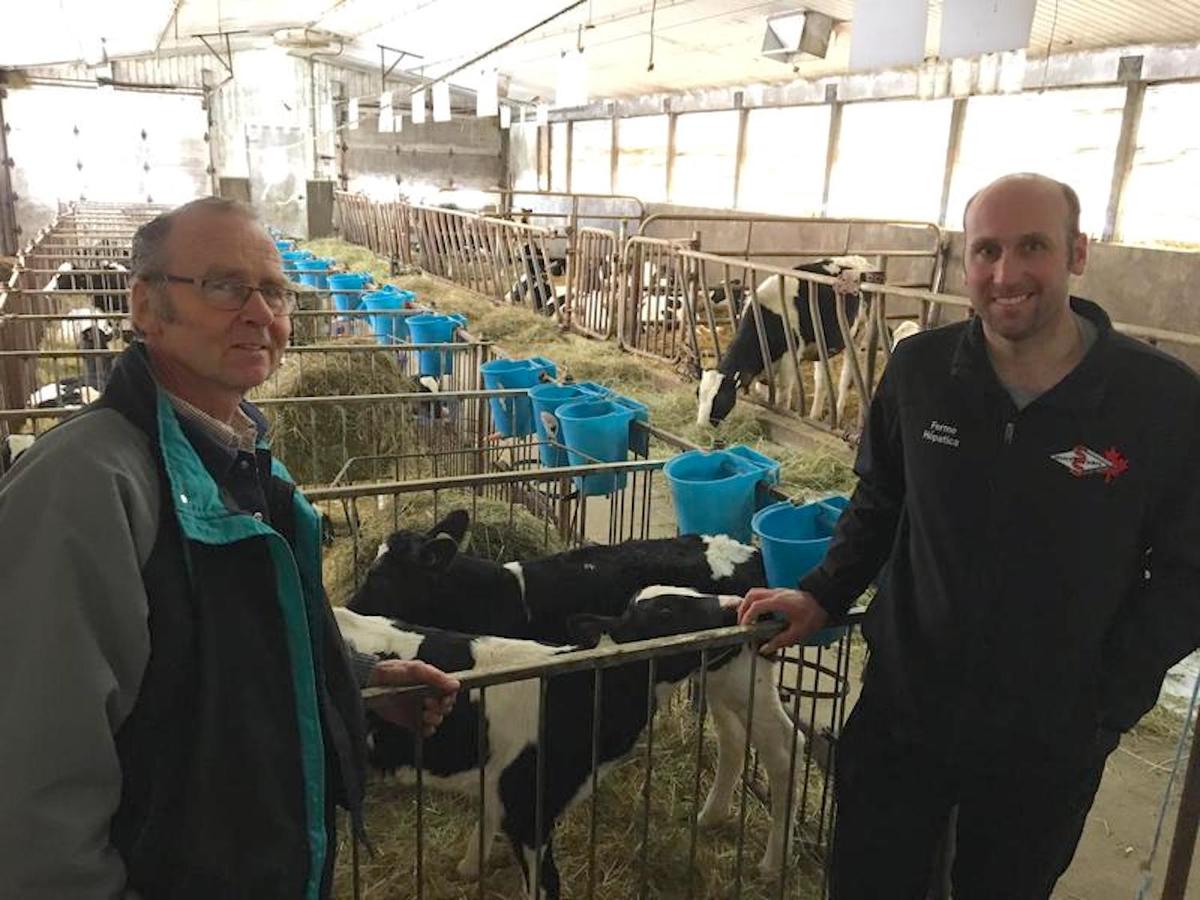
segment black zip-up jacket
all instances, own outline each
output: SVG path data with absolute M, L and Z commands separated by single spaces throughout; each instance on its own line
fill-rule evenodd
M 870 653 L 864 692 L 886 709 L 896 735 L 937 748 L 944 758 L 986 766 L 1080 764 L 1115 733 L 1127 730 L 1155 704 L 1166 670 L 1200 644 L 1200 379 L 1184 363 L 1113 330 L 1107 315 L 1096 304 L 1072 297 L 1072 308 L 1096 324 L 1099 336 L 1076 370 L 1019 412 L 991 367 L 978 318 L 915 336 L 898 346 L 874 398 L 855 467 L 860 480 L 823 563 L 800 582 L 834 617 L 841 615 L 879 573 L 879 590 L 863 622 Z
M 206 440 L 193 438 L 152 376 L 141 344 L 119 356 L 102 399 L 41 437 L 0 482 L 0 566 L 8 591 L 0 596 L 0 866 L 0 900 L 76 900 L 124 897 L 149 900 L 320 900 L 330 895 L 336 837 L 334 804 L 349 809 L 360 830 L 366 742 L 359 691 L 321 586 L 319 521 L 265 445 L 257 450 L 256 516 L 233 499 L 233 477 L 205 464 Z

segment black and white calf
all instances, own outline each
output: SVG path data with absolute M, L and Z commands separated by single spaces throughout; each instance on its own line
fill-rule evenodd
M 70 376 L 58 381 L 43 385 L 29 396 L 26 407 L 32 409 L 65 408 L 83 406 L 98 400 L 102 394 L 90 385 L 86 377 Z
M 504 564 L 459 553 L 469 529 L 469 515 L 457 509 L 424 534 L 404 529 L 391 534 L 348 607 L 358 613 L 388 616 L 412 624 L 469 632 L 561 643 L 571 640 L 566 626 L 571 616 L 581 614 L 619 615 L 636 592 L 655 584 L 671 584 L 711 593 L 744 595 L 750 588 L 767 584 L 760 551 L 723 535 L 630 541 L 610 546 L 587 546 L 535 559 Z
M 112 259 L 86 263 L 62 263 L 48 285 L 48 289 L 88 295 L 94 308 L 111 315 L 127 315 L 129 311 L 128 296 L 124 292 L 128 286 L 128 268 Z
M 6 436 L 0 444 L 0 474 L 8 471 L 16 461 L 18 457 L 32 446 L 36 436 L 31 434 L 21 433 L 14 433 Z
M 746 309 L 732 342 L 715 369 L 703 372 L 698 390 L 697 424 L 719 424 L 735 406 L 737 389 L 747 390 L 764 369 L 757 324 L 752 309 Z M 756 292 L 778 397 L 790 406 L 798 390 L 793 366 L 786 357 L 787 343 L 781 306 L 781 275 L 772 275 L 759 284 Z M 801 282 L 788 311 L 793 328 L 793 340 L 802 359 L 814 361 L 814 394 L 810 415 L 817 418 L 824 407 L 827 387 L 824 369 L 819 360 L 816 329 L 809 303 L 807 286 Z M 835 292 L 831 285 L 817 285 L 817 303 L 825 344 L 831 357 L 843 351 L 845 342 L 837 320 Z M 848 285 L 856 281 L 860 273 L 873 269 L 872 264 L 860 255 L 829 258 L 795 267 L 799 271 L 839 277 Z M 846 315 L 851 324 L 855 322 L 860 304 L 860 292 L 846 295 Z M 843 404 L 852 372 L 844 365 L 839 385 L 838 402 Z
M 552 676 L 547 683 L 543 744 L 538 744 L 539 683 L 530 680 L 488 687 L 482 717 L 478 690 L 460 699 L 439 730 L 421 746 L 426 782 L 432 786 L 474 795 L 478 791 L 483 764 L 484 812 L 458 869 L 466 878 L 477 875 L 496 832 L 501 829 L 509 839 L 524 870 L 531 893 L 534 854 L 542 848 L 541 886 L 548 900 L 559 898 L 559 878 L 550 843 L 556 821 L 591 791 L 592 766 L 594 675 L 590 670 Z M 480 637 L 418 629 L 380 617 L 362 616 L 345 609 L 334 609 L 343 636 L 355 650 L 379 657 L 419 658 L 447 671 L 459 672 L 549 661 L 574 648 L 499 637 Z M 684 588 L 654 587 L 640 593 L 620 616 L 575 616 L 570 625 L 579 645 L 594 646 L 607 640 L 617 644 L 734 625 L 739 597 L 702 595 Z M 730 689 L 743 697 L 755 667 L 754 737 L 768 771 L 786 781 L 792 729 L 774 689 L 776 674 L 771 665 L 755 661 L 753 649 L 712 653 L 707 691 L 713 710 L 726 709 Z M 599 776 L 631 752 L 648 724 L 648 663 L 643 661 L 607 668 L 600 682 Z M 416 747 L 412 734 L 369 715 L 369 759 L 376 769 L 412 774 Z M 659 658 L 655 666 L 654 707 L 662 707 L 676 686 L 700 669 L 699 651 Z M 728 811 L 741 761 L 740 753 L 730 753 L 729 771 L 720 770 L 701 818 L 712 822 Z M 772 790 L 773 826 L 762 868 L 775 872 L 782 861 L 786 790 Z M 537 832 L 537 775 L 540 753 L 543 776 L 542 829 Z M 733 715 L 724 726 L 718 717 L 718 733 L 735 732 L 739 726 Z M 487 759 L 480 759 L 481 737 Z
M 564 257 L 547 257 L 535 246 L 527 242 L 522 248 L 519 264 L 522 270 L 510 291 L 510 301 L 515 304 L 523 303 L 531 295 L 535 311 L 551 315 L 560 307 L 565 299 L 566 287 L 564 279 L 566 272 L 566 261 Z

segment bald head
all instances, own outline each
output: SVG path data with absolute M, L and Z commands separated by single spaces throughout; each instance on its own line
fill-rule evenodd
M 1073 244 L 1080 232 L 1080 203 L 1077 193 L 1070 185 L 1036 173 L 1014 173 L 997 179 L 975 193 L 968 201 L 964 209 L 963 224 L 964 232 L 970 232 L 971 211 L 974 205 L 986 196 L 1038 199 L 1060 206 L 1067 244 Z
M 191 201 L 156 217 L 138 229 L 132 240 L 130 267 L 135 278 L 159 274 L 165 271 L 169 265 L 168 240 L 176 225 L 221 215 L 235 216 L 257 224 L 257 218 L 251 209 L 240 202 L 224 198 L 210 196 Z

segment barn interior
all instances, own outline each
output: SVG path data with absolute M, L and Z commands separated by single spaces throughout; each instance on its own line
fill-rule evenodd
M 1000 175 L 1032 171 L 1070 184 L 1078 195 L 1089 258 L 1070 290 L 1101 305 L 1119 331 L 1200 368 L 1200 4 L 1182 0 L 540 0 L 503 5 L 475 0 L 61 0 L 4 12 L 0 46 L 0 480 L 32 442 L 101 394 L 114 359 L 137 339 L 128 320 L 132 234 L 160 213 L 206 195 L 240 201 L 270 230 L 299 297 L 284 363 L 250 395 L 270 422 L 273 448 L 326 521 L 325 590 L 338 607 L 353 597 L 391 532 L 429 528 L 458 507 L 472 515 L 466 552 L 504 564 L 566 550 L 716 531 L 741 502 L 725 533 L 763 547 L 766 509 L 834 506 L 855 489 L 854 461 L 878 384 L 900 339 L 971 317 L 962 222 L 971 196 Z M 771 826 L 770 783 L 749 741 L 732 821 L 694 828 L 718 744 L 694 690 L 676 695 L 632 753 L 559 823 L 554 846 L 567 897 L 825 897 L 837 736 L 859 693 L 867 651 L 859 624 L 868 593 L 844 631 L 781 655 L 776 685 L 802 749 L 788 787 L 795 800 L 782 873 L 754 870 Z M 1200 767 L 1195 713 L 1200 654 L 1168 671 L 1160 702 L 1112 755 L 1076 855 L 1054 898 L 1200 897 L 1200 868 L 1190 861 L 1200 821 Z M 480 802 L 380 777 L 369 785 L 367 826 L 377 853 L 367 856 L 342 822 L 333 897 L 526 897 L 520 866 L 503 849 L 472 879 L 454 871 Z M 719 420 L 705 412 L 706 377 L 747 346 L 760 373 Z M 535 392 L 545 383 L 606 411 L 619 434 L 587 432 Z M 693 499 L 682 465 L 717 457 L 744 494 Z M 772 309 L 788 323 L 780 351 L 734 341 Z M 694 647 L 732 647 L 756 635 L 733 629 Z M 952 848 L 939 861 L 938 898 L 948 898 Z

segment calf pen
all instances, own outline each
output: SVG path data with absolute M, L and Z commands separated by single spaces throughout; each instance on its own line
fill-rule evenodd
M 562 821 L 555 851 L 570 895 L 596 897 L 662 896 L 823 897 L 821 868 L 832 825 L 832 797 L 826 777 L 834 741 L 845 714 L 851 658 L 850 638 L 844 636 L 831 647 L 788 652 L 777 683 L 787 700 L 791 717 L 811 739 L 798 738 L 787 788 L 797 808 L 796 821 L 788 820 L 787 861 L 777 878 L 754 875 L 746 853 L 760 853 L 768 828 L 765 785 L 751 753 L 733 823 L 701 836 L 696 826 L 701 781 L 712 777 L 713 741 L 702 727 L 708 655 L 761 637 L 762 629 L 735 629 L 567 657 L 546 669 L 467 675 L 463 689 L 486 710 L 487 688 L 537 676 L 543 704 L 550 679 L 570 671 L 599 671 L 636 660 L 659 659 L 687 650 L 703 652 L 699 682 L 691 706 L 681 695 L 666 705 L 629 762 L 618 767 L 590 800 Z M 544 549 L 675 534 L 669 499 L 658 473 L 666 460 L 647 459 L 621 463 L 551 469 L 485 471 L 448 477 L 309 490 L 310 497 L 349 528 L 362 530 L 354 551 L 354 581 L 357 585 L 375 554 L 376 534 L 411 522 L 415 511 L 424 525 L 455 508 L 467 508 L 475 520 L 484 509 L 495 519 L 520 520 L 524 509 L 536 510 Z M 375 825 L 374 840 L 385 847 L 382 858 L 366 864 L 360 884 L 353 885 L 356 866 L 339 874 L 341 896 L 495 897 L 523 895 L 517 868 L 498 862 L 467 884 L 452 874 L 453 861 L 475 819 L 483 815 L 481 793 L 474 794 L 472 812 L 424 790 L 419 775 L 415 790 L 388 782 L 373 787 L 370 823 L 386 822 L 384 835 Z M 609 497 L 583 498 L 569 486 L 573 477 L 612 470 L 628 474 L 628 486 Z M 622 798 L 636 796 L 636 821 Z M 337 510 L 335 503 L 350 503 L 353 511 Z M 755 731 L 751 719 L 745 752 Z M 344 583 L 335 573 L 327 581 Z

